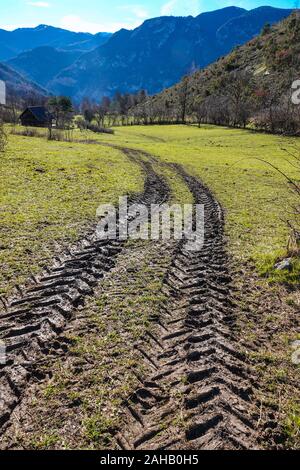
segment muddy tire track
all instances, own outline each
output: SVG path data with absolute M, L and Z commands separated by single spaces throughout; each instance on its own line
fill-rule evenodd
M 116 448 L 123 449 L 247 449 L 257 448 L 256 409 L 252 401 L 252 390 L 256 381 L 247 365 L 247 360 L 239 349 L 235 328 L 236 307 L 232 298 L 231 278 L 223 228 L 224 224 L 222 210 L 208 189 L 195 178 L 187 174 L 180 166 L 164 164 L 145 152 L 112 146 L 122 151 L 133 161 L 141 165 L 146 175 L 144 192 L 133 200 L 145 204 L 164 203 L 169 199 L 170 191 L 164 180 L 154 172 L 153 167 L 165 165 L 181 176 L 193 195 L 196 203 L 205 204 L 205 246 L 200 252 L 188 252 L 180 242 L 174 252 L 174 246 L 169 248 L 174 253 L 172 265 L 165 278 L 163 291 L 168 301 L 162 306 L 160 316 L 151 318 L 151 327 L 143 339 L 134 345 L 147 372 L 138 378 L 140 385 L 124 403 L 124 417 L 122 428 L 115 438 Z M 6 305 L 6 311 L 1 315 L 0 338 L 4 339 L 8 347 L 9 361 L 0 371 L 0 433 L 9 423 L 11 414 L 22 399 L 23 391 L 31 378 L 40 373 L 35 366 L 41 357 L 45 359 L 50 352 L 49 345 L 65 328 L 71 318 L 87 296 L 91 296 L 104 275 L 114 267 L 124 246 L 122 242 L 97 242 L 92 231 L 87 237 L 62 256 L 22 294 Z M 60 340 L 56 346 L 58 355 L 62 357 L 68 353 L 68 345 Z
M 172 264 L 164 283 L 164 289 L 169 301 L 162 311 L 155 328 L 137 347 L 148 371 L 147 377 L 140 378 L 140 387 L 124 402 L 124 424 L 116 438 L 117 446 L 124 450 L 137 449 L 257 449 L 257 433 L 255 427 L 257 412 L 252 400 L 252 387 L 256 384 L 244 355 L 238 349 L 238 338 L 234 335 L 235 307 L 231 294 L 231 279 L 225 245 L 222 210 L 208 189 L 178 166 L 173 165 L 173 169 L 180 174 L 194 196 L 195 202 L 205 206 L 205 246 L 200 252 L 187 252 L 182 243 L 178 248 Z
M 79 307 L 83 305 L 86 297 L 93 295 L 94 290 L 106 273 L 114 267 L 125 243 L 119 240 L 111 241 L 97 241 L 95 227 L 86 236 L 65 253 L 56 258 L 52 266 L 47 267 L 40 276 L 33 277 L 26 287 L 17 289 L 18 295 L 9 299 L 2 299 L 5 308 L 0 313 L 0 339 L 6 344 L 7 360 L 5 365 L 0 365 L 0 433 L 4 432 L 14 410 L 21 401 L 24 391 L 30 380 L 37 374 L 36 365 L 41 358 L 49 355 L 49 346 L 64 329 Z M 147 204 L 161 204 L 167 201 L 169 196 L 169 189 L 164 179 L 156 174 L 152 167 L 150 162 L 144 162 L 142 158 L 138 158 L 140 152 L 118 147 L 122 152 L 141 166 L 145 174 L 145 184 L 143 193 L 133 198 L 131 202 Z M 69 349 L 66 344 L 56 345 L 58 353 L 62 354 Z

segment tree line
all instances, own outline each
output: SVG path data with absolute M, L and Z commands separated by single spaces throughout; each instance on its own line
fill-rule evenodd
M 147 101 L 148 97 L 147 92 L 142 90 L 134 94 L 127 93 L 123 94 L 119 92 L 116 93 L 113 98 L 105 96 L 98 103 L 87 98 L 83 99 L 80 105 L 81 118 L 77 120 L 79 127 L 89 128 L 94 121 L 99 128 L 111 127 L 119 125 L 127 125 L 135 123 L 133 110 Z
M 195 91 L 195 79 L 191 77 L 185 77 L 180 84 L 175 87 L 172 93 L 163 93 L 146 100 L 131 110 L 135 124 L 184 124 L 188 123 L 207 124 L 245 128 L 250 125 L 254 129 L 283 134 L 295 135 L 300 133 L 300 107 L 293 104 L 291 97 L 292 93 L 291 86 L 287 86 L 287 92 L 284 94 L 274 86 L 270 86 L 266 83 L 260 84 L 250 72 L 240 71 L 233 71 L 219 80 L 213 91 L 204 89 Z
M 143 124 L 186 123 L 206 123 L 225 126 L 242 127 L 250 126 L 255 129 L 276 133 L 294 135 L 300 133 L 300 106 L 293 103 L 291 86 L 295 80 L 300 79 L 300 58 L 299 54 L 300 34 L 300 15 L 295 13 L 284 22 L 274 27 L 266 24 L 260 35 L 242 47 L 238 46 L 228 55 L 220 59 L 210 66 L 183 78 L 180 83 L 147 100 L 132 110 L 135 121 Z

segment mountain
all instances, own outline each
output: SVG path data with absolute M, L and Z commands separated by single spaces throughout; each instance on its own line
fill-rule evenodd
M 234 19 L 229 21 L 219 28 L 216 34 L 217 41 L 219 44 L 226 43 L 229 50 L 233 49 L 236 45 L 240 45 L 244 44 L 260 32 L 264 25 L 268 23 L 271 25 L 277 23 L 291 14 L 293 10 L 288 10 L 269 7 L 260 7 L 248 12 L 237 19 Z
M 203 68 L 229 52 L 232 48 L 253 38 L 258 34 L 266 23 L 273 24 L 291 14 L 292 10 L 286 10 L 269 7 L 264 7 L 249 11 L 235 7 L 229 7 L 220 10 L 201 14 L 195 18 L 191 16 L 187 17 L 161 17 L 145 21 L 141 26 L 131 31 L 123 29 L 116 33 L 103 45 L 90 52 L 84 54 L 72 65 L 58 74 L 52 82 L 48 85 L 52 92 L 59 94 L 66 94 L 78 101 L 86 96 L 97 100 L 106 95 L 112 95 L 116 92 L 135 92 L 141 89 L 146 89 L 151 95 L 176 83 L 183 76 L 195 68 Z
M 47 96 L 48 92 L 43 88 L 36 84 L 28 80 L 20 74 L 9 67 L 5 64 L 0 63 L 0 80 L 5 81 L 7 88 L 7 93 L 8 99 L 10 96 L 27 97 L 31 96 L 39 97 L 43 97 Z
M 51 80 L 62 70 L 68 67 L 75 62 L 75 60 L 82 54 L 76 50 L 66 51 L 59 50 L 49 46 L 43 46 L 22 53 L 7 62 L 9 66 L 23 75 L 27 78 L 47 88 L 47 84 Z
M 134 113 L 138 116 L 145 116 L 145 110 L 156 118 L 160 116 L 163 121 L 182 119 L 182 104 L 184 99 L 187 112 L 206 122 L 224 125 L 246 125 L 248 121 L 254 123 L 257 128 L 273 132 L 294 134 L 299 132 L 299 106 L 293 105 L 291 97 L 293 82 L 300 79 L 300 14 L 296 12 L 271 28 L 265 28 L 261 34 L 244 45 L 236 48 L 229 54 L 202 70 L 185 77 L 177 84 L 150 98 L 145 102 L 135 108 Z
M 76 51 L 80 53 L 89 51 L 104 44 L 110 37 L 111 33 L 99 33 L 95 35 L 88 33 L 78 33 L 46 25 L 40 25 L 35 28 L 20 28 L 13 31 L 0 30 L 0 61 L 6 61 L 15 57 L 21 53 L 39 47 L 47 46 L 61 50 Z

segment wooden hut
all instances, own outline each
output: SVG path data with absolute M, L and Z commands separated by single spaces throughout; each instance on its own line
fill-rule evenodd
M 42 127 L 49 127 L 53 120 L 53 116 L 49 112 L 46 107 L 42 106 L 35 106 L 26 108 L 19 118 L 23 126 Z

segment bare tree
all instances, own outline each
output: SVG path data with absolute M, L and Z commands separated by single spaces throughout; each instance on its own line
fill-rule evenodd
M 17 124 L 18 122 L 20 111 L 24 106 L 23 102 L 20 98 L 13 94 L 8 95 L 7 106 L 7 110 L 8 108 L 7 117 L 7 121 L 13 124 Z
M 94 111 L 94 117 L 99 127 L 105 127 L 105 119 L 109 112 L 111 104 L 111 100 L 107 97 L 103 97 L 100 104 L 95 106 Z
M 7 137 L 4 128 L 4 126 L 0 115 L 0 151 L 1 153 L 4 152 L 7 142 Z
M 226 79 L 226 83 L 225 94 L 228 99 L 230 105 L 231 121 L 232 126 L 239 126 L 246 127 L 246 126 L 251 115 L 253 94 L 252 77 L 249 73 L 245 72 L 232 72 Z
M 89 98 L 84 98 L 81 103 L 80 108 L 85 120 L 89 123 L 90 123 L 93 121 L 95 113 L 95 107 L 93 103 L 91 102 Z
M 180 119 L 183 124 L 187 123 L 186 122 L 186 118 L 188 106 L 189 92 L 189 77 L 185 77 L 179 85 L 178 93 L 179 105 Z
M 200 128 L 203 121 L 207 116 L 207 107 L 205 102 L 206 101 L 200 98 L 194 103 L 193 108 L 193 113 L 197 121 L 198 125 L 199 129 Z

